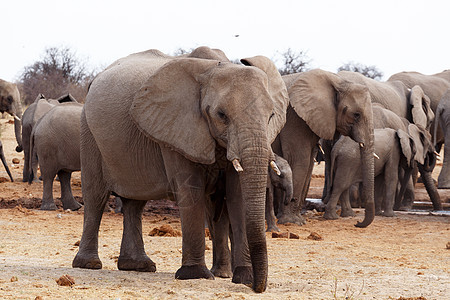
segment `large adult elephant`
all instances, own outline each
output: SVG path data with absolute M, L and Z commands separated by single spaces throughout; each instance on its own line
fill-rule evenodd
M 237 180 L 235 188 L 241 190 L 244 210 L 245 225 L 253 272 L 253 291 L 262 292 L 266 289 L 268 268 L 264 216 L 268 165 L 273 156 L 270 145 L 284 124 L 288 99 L 286 88 L 274 64 L 267 58 L 259 56 L 245 60 L 249 67 L 216 60 L 187 57 L 170 57 L 154 49 L 130 55 L 115 62 L 95 78 L 90 86 L 81 118 L 81 155 L 82 185 L 85 208 L 83 231 L 79 251 L 73 262 L 73 267 L 97 269 L 103 267 L 98 255 L 98 232 L 103 210 L 110 193 L 118 194 L 123 202 L 124 230 L 118 264 L 120 270 L 155 271 L 156 267 L 153 261 L 145 254 L 142 233 L 141 215 L 146 201 L 174 195 L 180 209 L 183 238 L 182 267 L 174 274 L 177 279 L 213 278 L 213 274 L 206 268 L 204 254 L 205 201 L 214 190 L 215 182 L 220 170 L 234 168 Z
M 355 224 L 359 227 L 367 227 L 374 219 L 374 204 L 373 199 L 374 181 L 373 142 L 373 129 L 372 110 L 370 96 L 366 87 L 360 84 L 349 82 L 340 76 L 333 73 L 321 70 L 312 70 L 307 72 L 283 76 L 289 94 L 290 104 L 287 111 L 286 124 L 272 146 L 275 152 L 287 160 L 292 168 L 294 189 L 294 199 L 282 209 L 283 215 L 279 218 L 278 223 L 292 223 L 303 224 L 304 221 L 300 214 L 301 205 L 306 197 L 314 164 L 314 159 L 317 152 L 317 144 L 320 138 L 332 140 L 338 134 L 349 136 L 360 145 L 363 175 L 363 197 L 367 202 L 364 221 Z
M 57 99 L 46 99 L 43 94 L 39 94 L 35 100 L 24 112 L 22 118 L 22 140 L 24 151 L 24 159 L 23 178 L 23 182 L 26 182 L 30 180 L 29 166 L 30 156 L 30 136 L 33 129 L 38 120 L 43 116 L 53 107 L 62 103 L 72 102 L 75 103 L 77 102 L 75 98 L 72 95 L 68 94 L 62 96 Z M 32 181 L 35 178 L 31 178 Z
M 20 94 L 16 84 L 0 79 L 0 112 L 2 113 L 6 112 L 13 116 L 14 118 L 15 135 L 18 146 L 16 148 L 16 152 L 21 152 L 23 149 L 21 133 L 22 124 L 21 126 L 22 110 L 21 105 Z
M 416 85 L 420 86 L 428 97 L 430 98 L 430 106 L 435 114 L 439 104 L 444 94 L 450 87 L 450 70 L 445 70 L 442 72 L 430 75 L 426 75 L 418 72 L 403 72 L 397 73 L 391 76 L 387 81 L 395 81 L 395 80 L 403 82 L 409 89 Z M 444 134 L 443 130 L 439 124 L 433 124 L 432 127 L 437 126 L 436 132 L 431 132 L 436 143 L 436 147 L 439 152 L 444 142 Z M 446 188 L 450 186 L 445 181 L 441 175 L 438 179 L 438 188 Z M 433 121 L 437 123 L 437 120 Z

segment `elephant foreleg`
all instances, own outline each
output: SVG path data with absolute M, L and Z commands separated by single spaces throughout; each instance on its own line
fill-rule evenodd
M 197 279 L 201 278 L 212 279 L 215 277 L 206 266 L 205 259 L 205 220 L 206 190 L 205 169 L 200 165 L 192 162 L 188 160 L 180 154 L 167 148 L 161 148 L 168 181 L 171 185 L 172 192 L 175 196 L 179 208 L 182 231 L 182 267 L 176 271 L 175 279 Z
M 120 254 L 118 260 L 118 270 L 133 270 L 143 272 L 156 272 L 156 265 L 145 253 L 142 235 L 142 214 L 147 201 L 137 200 L 133 200 L 121 197 L 122 202 L 123 220 L 123 233 Z

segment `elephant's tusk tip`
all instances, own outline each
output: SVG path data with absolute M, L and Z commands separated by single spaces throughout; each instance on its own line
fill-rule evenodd
M 373 153 L 373 154 L 376 159 L 380 159 L 380 157 L 375 153 Z
M 360 142 L 359 144 L 360 148 L 364 148 L 365 144 L 364 146 L 364 143 Z
M 16 115 L 14 114 L 11 116 L 13 116 L 15 120 L 20 121 L 22 120 Z
M 440 158 L 440 154 L 436 151 L 434 151 L 434 153 L 436 156 L 436 157 Z
M 322 144 L 317 143 L 319 144 L 317 144 L 320 151 L 323 155 L 325 154 L 323 149 L 321 145 Z
M 279 176 L 281 176 L 281 172 L 277 165 L 275 161 L 272 160 L 270 163 L 270 165 L 274 172 Z
M 237 172 L 243 172 L 244 170 L 241 165 L 238 159 L 234 159 L 233 158 L 232 163 L 234 167 Z

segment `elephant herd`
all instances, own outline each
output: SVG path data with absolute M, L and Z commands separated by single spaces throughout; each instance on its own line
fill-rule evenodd
M 115 194 L 122 202 L 123 234 L 118 263 L 119 270 L 156 272 L 156 265 L 145 253 L 142 235 L 142 213 L 147 200 L 166 198 L 175 200 L 179 208 L 182 230 L 182 264 L 174 276 L 179 279 L 231 277 L 233 282 L 249 284 L 255 292 L 263 292 L 267 287 L 268 263 L 265 230 L 277 230 L 276 222 L 304 224 L 301 211 L 309 186 L 315 158 L 319 149 L 323 148 L 326 164 L 326 183 L 324 188 L 325 218 L 335 220 L 337 203 L 341 203 L 341 216 L 354 216 L 349 199 L 353 188 L 365 207 L 365 218 L 354 226 L 367 227 L 377 214 L 392 216 L 395 209 L 410 208 L 414 197 L 414 177 L 420 172 L 435 209 L 442 208 L 431 174 L 436 161 L 435 148 L 439 150 L 450 132 L 450 90 L 450 70 L 430 76 L 412 72 L 397 73 L 383 83 L 352 72 L 333 73 L 317 69 L 301 73 L 281 76 L 273 62 L 263 55 L 242 59 L 241 64 L 231 63 L 221 50 L 199 47 L 190 53 L 173 57 L 154 49 L 133 54 L 116 61 L 96 76 L 90 85 L 84 106 L 68 95 L 55 100 L 39 95 L 22 116 L 18 91 L 14 84 L 0 80 L 0 110 L 15 116 L 17 151 L 25 150 L 23 181 L 37 180 L 37 166 L 39 162 L 43 184 L 42 210 L 56 209 L 52 194 L 53 179 L 58 175 L 61 185 L 61 198 L 64 209 L 78 210 L 81 206 L 73 197 L 70 186 L 71 172 L 81 170 L 84 213 L 83 231 L 78 252 L 73 261 L 73 267 L 95 269 L 103 268 L 98 253 L 98 234 L 103 212 L 110 196 Z M 213 242 L 213 267 L 208 269 L 205 262 L 205 219 L 209 226 Z M 450 189 L 450 159 L 445 159 L 438 186 Z

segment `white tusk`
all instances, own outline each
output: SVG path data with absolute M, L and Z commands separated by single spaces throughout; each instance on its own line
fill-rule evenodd
M 279 176 L 281 176 L 281 172 L 277 165 L 275 161 L 272 160 L 270 163 L 270 165 L 274 172 Z
M 373 153 L 374 157 L 374 158 L 379 159 L 381 158 L 375 153 Z
M 243 172 L 244 170 L 241 165 L 238 159 L 234 159 L 233 158 L 232 163 L 234 167 L 237 172 Z
M 440 154 L 436 151 L 434 151 L 434 155 L 435 154 L 437 158 L 440 158 Z
M 19 121 L 21 121 L 21 120 L 17 115 L 14 114 L 12 115 L 14 118 L 15 119 Z
M 319 149 L 323 155 L 325 154 L 323 149 L 321 145 L 319 144 L 317 144 Z
M 360 148 L 364 148 L 364 143 L 360 142 L 359 144 Z

